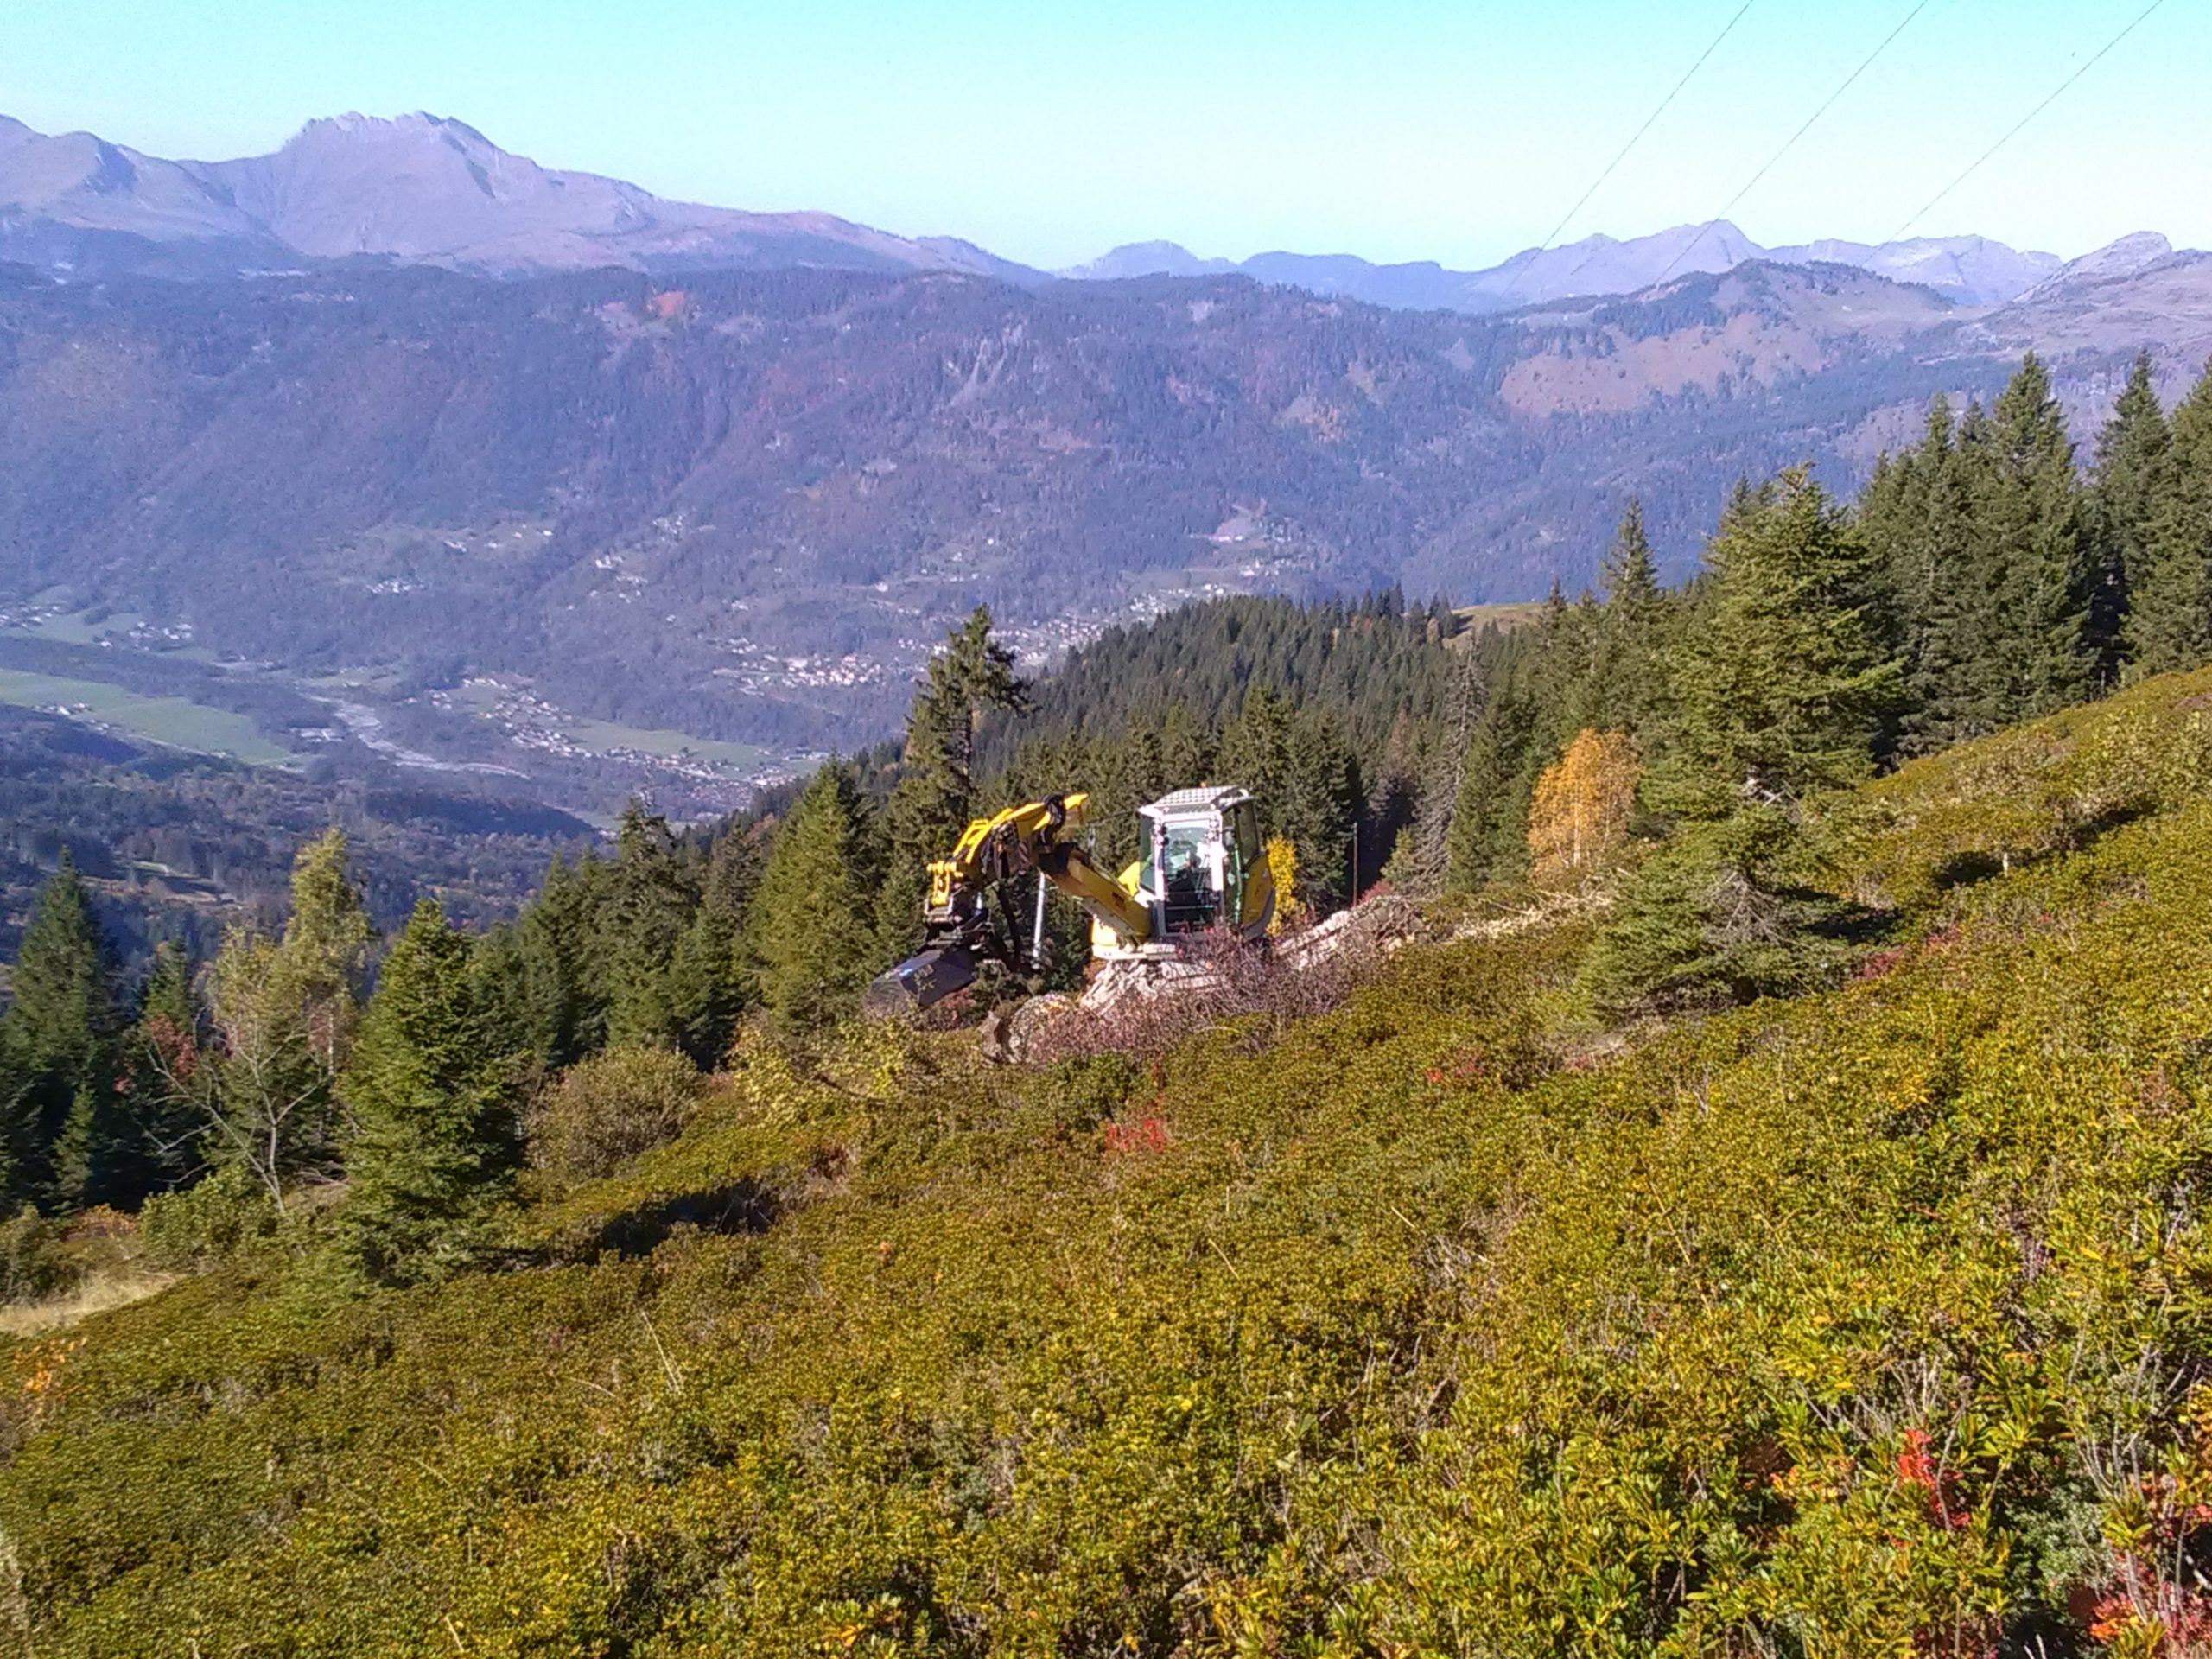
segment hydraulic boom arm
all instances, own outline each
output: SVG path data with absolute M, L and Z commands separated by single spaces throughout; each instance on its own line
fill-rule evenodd
M 1141 944 L 1151 934 L 1151 909 L 1090 860 L 1076 839 L 1087 821 L 1088 796 L 1072 792 L 1017 805 L 970 823 L 949 856 L 931 863 L 924 950 L 874 981 L 863 1002 L 871 1014 L 923 1009 L 971 982 L 980 961 L 997 961 L 1016 974 L 1036 971 L 1043 947 L 1041 891 L 1033 926 L 1022 928 L 1014 883 L 1032 874 L 1055 885 L 1127 943 Z

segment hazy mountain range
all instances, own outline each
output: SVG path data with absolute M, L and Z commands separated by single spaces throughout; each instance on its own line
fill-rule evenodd
M 1789 264 L 1838 264 L 1927 286 L 1968 305 L 1995 305 L 2013 299 L 2057 271 L 2064 262 L 2053 254 L 2020 251 L 1979 236 L 1913 239 L 1875 245 L 1831 239 L 1795 246 L 1762 248 L 1726 219 L 1622 240 L 1599 234 L 1554 248 L 1525 250 L 1494 267 L 1455 271 L 1431 261 L 1380 265 L 1350 255 L 1316 256 L 1268 251 L 1241 262 L 1201 258 L 1173 242 L 1127 245 L 1060 274 L 1076 279 L 1129 278 L 1154 275 L 1193 276 L 1237 273 L 1266 282 L 1397 308 L 1495 312 L 1558 298 L 1638 291 L 1675 275 L 1723 271 L 1752 260 Z
M 459 121 L 416 112 L 387 120 L 351 114 L 311 122 L 273 154 L 221 162 L 167 161 L 80 132 L 49 137 L 0 115 L 0 257 L 72 275 L 143 274 L 204 276 L 363 257 L 511 276 L 613 265 L 657 271 L 804 267 L 971 272 L 1029 285 L 1050 276 L 951 237 L 902 238 L 823 213 L 761 213 L 663 200 L 634 185 L 589 173 L 544 169 Z M 1353 256 L 1266 252 L 1238 263 L 1200 257 L 1173 242 L 1133 243 L 1057 275 L 1076 280 L 1242 274 L 1263 283 L 1396 308 L 1491 313 L 1566 297 L 1635 292 L 1672 276 L 1728 270 L 1748 262 L 1842 264 L 1929 287 L 1967 306 L 2001 305 L 2059 271 L 2060 258 L 1975 236 L 1918 238 L 1876 245 L 1840 241 L 1763 248 L 1726 219 L 1621 240 L 1598 234 L 1560 247 L 1526 250 L 1487 270 L 1454 270 L 1431 261 L 1381 265 Z
M 0 607 L 126 618 L 130 639 L 423 695 L 483 677 L 580 715 L 785 748 L 872 738 L 894 720 L 912 669 L 951 620 L 984 599 L 1024 645 L 1042 650 L 1112 618 L 1217 590 L 1340 593 L 1397 581 L 1417 598 L 1516 600 L 1590 580 L 1625 501 L 1640 494 L 1669 570 L 1685 573 L 1733 480 L 1807 459 L 1847 492 L 1882 448 L 1915 436 L 1931 394 L 1991 397 L 2029 345 L 2048 353 L 2080 436 L 2107 413 L 2133 353 L 2150 345 L 2171 397 L 2212 352 L 2212 256 L 2137 247 L 2056 275 L 2007 306 L 1974 309 L 1859 270 L 1757 263 L 1681 277 L 1649 292 L 1480 316 L 1383 308 L 1228 276 L 1024 286 L 940 270 L 586 271 L 496 281 L 437 270 L 363 266 L 207 283 L 60 281 L 12 266 L 0 282 Z M 92 679 L 114 671 L 121 641 L 75 664 L 0 656 L 0 665 Z M 539 759 L 486 741 L 461 759 L 531 771 Z M 408 747 L 453 753 L 410 729 Z

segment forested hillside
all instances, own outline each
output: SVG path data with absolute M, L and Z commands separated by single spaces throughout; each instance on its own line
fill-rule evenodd
M 0 708 L 0 964 L 14 960 L 38 890 L 66 849 L 94 891 L 105 928 L 125 960 L 142 969 L 157 939 L 175 939 L 200 958 L 213 955 L 226 928 L 250 916 L 268 923 L 281 919 L 292 858 L 301 842 L 337 822 L 349 828 L 370 914 L 386 929 L 399 925 L 421 891 L 436 892 L 458 917 L 480 925 L 509 914 L 536 891 L 550 858 L 598 842 L 592 825 L 531 802 L 424 787 L 423 779 L 390 768 L 370 779 L 342 781 L 179 754 L 101 736 L 55 715 Z

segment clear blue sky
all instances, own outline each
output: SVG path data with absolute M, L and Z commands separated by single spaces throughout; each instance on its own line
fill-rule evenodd
M 1482 265 L 1542 238 L 1741 1 L 1466 0 L 1461 4 L 1223 0 L 1210 3 L 830 0 L 770 5 L 725 0 L 5 0 L 0 6 L 0 109 L 47 131 L 83 129 L 158 155 L 220 157 L 271 149 L 308 117 L 347 111 L 454 114 L 539 162 L 618 175 L 665 195 L 753 208 L 820 208 L 902 232 L 962 234 L 1010 257 L 1051 267 L 1153 236 L 1235 257 L 1271 248 Z M 1882 239 L 2145 4 L 2145 0 L 1936 0 L 1732 216 L 1758 240 Z M 1916 229 L 1981 233 L 2071 256 L 2137 228 L 2212 247 L 2212 11 L 2204 0 L 2172 0 Z M 1564 235 L 1632 234 L 1712 215 L 1912 5 L 1912 0 L 1757 0 L 1733 34 Z

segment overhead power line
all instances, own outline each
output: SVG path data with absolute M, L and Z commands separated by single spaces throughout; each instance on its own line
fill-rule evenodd
M 1547 251 L 1651 128 L 1717 50 L 1757 1 L 1745 0 L 1698 57 L 1567 212 L 1516 274 L 1509 293 L 1517 289 L 1520 279 L 1537 256 Z
M 2064 80 L 1923 206 L 1898 226 L 1887 239 L 1893 242 L 1924 217 L 2121 42 L 2164 3 L 2164 0 L 2153 0 L 2089 59 L 2073 72 Z
M 1918 0 L 1906 16 L 1881 40 L 1860 63 L 1844 79 L 1754 174 L 1675 255 L 1656 280 L 1662 283 L 1693 251 L 1717 223 L 1726 219 L 1741 200 L 1749 194 L 1859 78 L 1866 73 L 1913 21 L 1924 10 L 1931 0 Z

